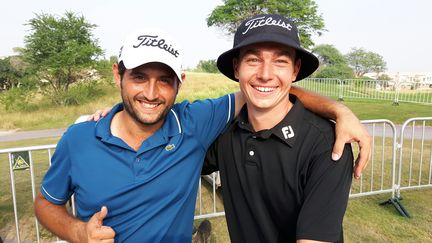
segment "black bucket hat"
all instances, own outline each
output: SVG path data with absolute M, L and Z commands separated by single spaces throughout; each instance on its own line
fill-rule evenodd
M 293 21 L 283 16 L 275 14 L 260 14 L 247 19 L 240 25 L 235 34 L 233 48 L 225 52 L 218 57 L 217 66 L 220 71 L 229 78 L 235 81 L 239 81 L 234 77 L 233 62 L 233 58 L 236 58 L 241 47 L 253 44 L 265 42 L 273 42 L 289 46 L 297 50 L 297 57 L 301 59 L 301 67 L 296 79 L 294 82 L 306 78 L 316 70 L 319 65 L 319 61 L 317 57 L 308 51 L 301 47 L 298 35 L 298 31 L 296 26 Z

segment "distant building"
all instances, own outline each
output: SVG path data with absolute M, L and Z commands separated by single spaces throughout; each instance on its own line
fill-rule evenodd
M 397 72 L 393 73 L 383 73 L 388 76 L 391 80 L 387 82 L 388 88 L 392 88 L 396 85 L 399 89 L 417 89 L 415 90 L 424 89 L 432 89 L 432 72 Z M 377 79 L 377 73 L 368 73 L 363 75 L 372 79 Z
M 432 73 L 424 73 L 404 72 L 399 72 L 392 74 L 388 74 L 395 82 L 401 85 L 405 84 L 410 85 L 412 89 L 431 89 L 432 87 Z

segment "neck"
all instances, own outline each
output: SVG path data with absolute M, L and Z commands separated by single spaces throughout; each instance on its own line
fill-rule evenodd
M 270 129 L 274 127 L 278 124 L 283 120 L 290 110 L 293 105 L 288 99 L 288 102 L 272 108 L 268 109 L 262 109 L 256 108 L 252 106 L 247 106 L 248 112 L 248 119 L 255 131 L 258 131 Z
M 137 151 L 143 142 L 148 138 L 153 135 L 156 131 L 162 127 L 164 121 L 162 120 L 155 124 L 150 125 L 146 125 L 141 123 L 137 121 L 127 114 L 126 110 L 122 110 L 114 115 L 113 119 L 111 123 L 111 131 L 112 135 L 120 138 L 132 148 Z

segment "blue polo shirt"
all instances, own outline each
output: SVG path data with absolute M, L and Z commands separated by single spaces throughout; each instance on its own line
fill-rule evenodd
M 116 233 L 116 242 L 191 242 L 192 228 L 198 183 L 206 150 L 232 119 L 234 112 L 234 94 L 215 99 L 175 104 L 169 112 L 161 129 L 143 142 L 138 151 L 134 150 L 119 138 L 112 135 L 110 129 L 111 121 L 115 113 L 124 109 L 122 104 L 116 105 L 109 114 L 98 122 L 85 122 L 71 126 L 60 140 L 52 159 L 52 165 L 45 175 L 41 187 L 41 192 L 47 200 L 55 204 L 64 205 L 75 192 L 77 217 L 86 221 L 104 205 L 109 209 L 103 224 L 112 227 Z

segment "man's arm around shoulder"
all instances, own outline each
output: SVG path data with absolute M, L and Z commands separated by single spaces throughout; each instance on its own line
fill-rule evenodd
M 289 92 L 297 96 L 307 109 L 323 117 L 336 121 L 336 140 L 333 148 L 332 159 L 336 161 L 341 158 L 344 148 L 345 143 L 356 142 L 359 144 L 359 155 L 355 162 L 354 177 L 358 179 L 361 175 L 362 170 L 366 167 L 371 156 L 372 140 L 365 127 L 348 107 L 331 99 L 293 85 Z

